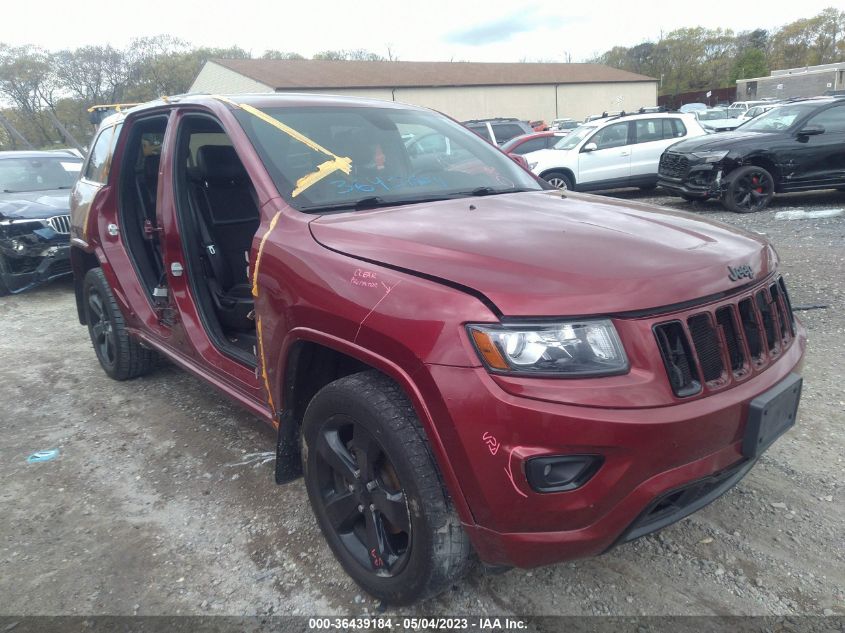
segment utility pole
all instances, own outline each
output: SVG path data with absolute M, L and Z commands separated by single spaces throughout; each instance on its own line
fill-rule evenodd
M 0 112 L 0 123 L 7 131 L 11 137 L 21 143 L 25 148 L 33 150 L 34 148 L 25 137 L 16 130 L 4 115 Z

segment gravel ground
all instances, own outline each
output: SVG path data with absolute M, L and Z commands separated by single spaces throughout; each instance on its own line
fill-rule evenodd
M 346 578 L 325 545 L 310 511 L 302 480 L 280 487 L 272 482 L 272 461 L 264 461 L 264 452 L 273 450 L 273 434 L 207 385 L 168 365 L 143 379 L 122 383 L 109 380 L 98 366 L 85 329 L 76 322 L 71 282 L 66 281 L 0 300 L 0 433 L 0 615 L 183 614 L 374 614 L 380 606 Z M 845 615 L 845 540 L 843 536 L 845 453 L 845 393 L 842 360 L 845 348 L 845 217 L 816 220 L 781 220 L 774 217 L 779 210 L 845 208 L 845 194 L 836 192 L 779 197 L 766 212 L 745 216 L 726 213 L 715 204 L 690 204 L 651 193 L 627 190 L 614 195 L 688 210 L 767 235 L 777 246 L 794 304 L 824 304 L 829 307 L 800 313 L 811 335 L 799 424 L 770 449 L 743 482 L 719 500 L 680 523 L 594 559 L 493 576 L 477 570 L 449 592 L 426 603 L 386 614 L 624 615 L 657 614 Z M 27 465 L 27 454 L 58 447 L 58 460 Z

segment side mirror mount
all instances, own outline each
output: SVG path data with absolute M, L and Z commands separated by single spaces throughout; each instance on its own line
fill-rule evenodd
M 806 137 L 823 134 L 825 130 L 824 126 L 817 124 L 813 124 L 803 127 L 798 133 L 798 137 Z
M 596 143 L 594 142 L 590 142 L 586 144 L 585 144 L 583 148 L 582 147 L 582 152 L 592 152 L 597 150 L 598 148 Z

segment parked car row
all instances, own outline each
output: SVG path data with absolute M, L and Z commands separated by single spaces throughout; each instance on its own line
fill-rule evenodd
M 586 191 L 632 186 L 652 188 L 657 184 L 657 167 L 662 151 L 682 138 L 702 135 L 706 133 L 693 114 L 669 113 L 652 113 L 654 114 L 616 115 L 583 124 L 558 141 L 550 149 L 543 149 L 524 155 L 532 172 L 558 188 Z
M 775 193 L 830 188 L 845 188 L 845 97 L 819 97 L 759 105 L 763 112 L 743 123 L 711 109 L 697 109 L 690 113 L 619 114 L 588 122 L 574 129 L 565 137 L 555 140 L 551 137 L 534 140 L 524 136 L 515 150 L 523 156 L 532 172 L 557 188 L 589 191 L 625 187 L 653 188 L 658 185 L 671 194 L 690 200 L 718 199 L 729 210 L 742 213 L 758 211 L 766 207 Z M 517 150 L 541 144 L 554 142 L 548 147 L 528 152 Z M 708 135 L 714 122 L 728 131 Z

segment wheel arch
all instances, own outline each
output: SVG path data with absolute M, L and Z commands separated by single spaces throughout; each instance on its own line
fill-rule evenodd
M 462 522 L 473 525 L 474 520 L 454 471 L 449 462 L 444 445 L 434 423 L 432 414 L 419 388 L 409 372 L 393 362 L 351 342 L 322 332 L 305 328 L 297 328 L 289 332 L 279 358 L 281 382 L 278 389 L 283 409 L 279 420 L 276 475 L 277 483 L 283 483 L 300 476 L 299 447 L 299 435 L 302 417 L 309 402 L 320 388 L 342 376 L 371 369 L 377 370 L 398 384 L 410 401 L 421 423 L 443 479 Z
M 577 180 L 575 177 L 574 173 L 570 168 L 564 167 L 554 168 L 547 169 L 542 171 L 540 175 L 541 178 L 545 179 L 547 175 L 554 173 L 561 173 L 567 175 L 570 179 L 574 188 L 577 184 Z
M 775 192 L 780 192 L 782 185 L 782 173 L 777 163 L 770 157 L 764 154 L 757 154 L 749 157 L 736 165 L 727 178 L 730 182 L 730 175 L 736 172 L 740 168 L 746 166 L 754 166 L 763 168 L 770 173 L 774 181 L 774 188 Z
M 74 288 L 77 312 L 79 321 L 81 325 L 87 325 L 86 312 L 84 308 L 83 289 L 83 283 L 85 276 L 89 270 L 100 266 L 100 261 L 94 253 L 86 251 L 79 247 L 72 246 L 70 250 L 70 259 L 74 282 Z

